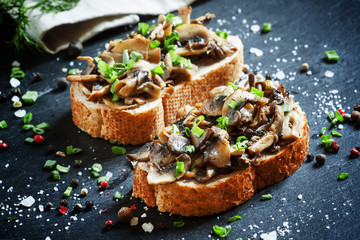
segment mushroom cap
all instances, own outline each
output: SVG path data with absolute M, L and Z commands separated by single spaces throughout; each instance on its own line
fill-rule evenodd
M 210 34 L 209 30 L 205 27 L 201 25 L 197 24 L 184 24 L 180 26 L 179 26 L 174 29 L 178 32 L 179 40 L 181 43 L 185 43 L 186 47 L 179 47 L 174 51 L 181 56 L 187 56 L 198 55 L 206 51 L 210 43 Z

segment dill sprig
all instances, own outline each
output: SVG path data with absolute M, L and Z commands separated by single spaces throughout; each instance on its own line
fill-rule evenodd
M 26 32 L 26 28 L 31 23 L 28 17 L 27 12 L 35 9 L 39 9 L 42 14 L 53 12 L 56 13 L 69 10 L 75 7 L 80 0 L 43 0 L 35 2 L 34 1 L 34 5 L 28 6 L 25 5 L 26 0 L 0 0 L 0 23 L 4 20 L 6 14 L 10 15 L 13 19 L 15 23 L 15 27 L 14 34 L 11 40 L 6 42 L 6 43 L 15 47 L 16 51 L 19 51 L 25 48 L 30 47 L 34 47 L 40 51 L 40 45 L 36 42 L 30 38 L 30 37 Z

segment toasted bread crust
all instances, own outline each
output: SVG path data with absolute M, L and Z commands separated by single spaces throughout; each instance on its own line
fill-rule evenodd
M 121 110 L 111 108 L 104 104 L 88 101 L 78 85 L 75 81 L 71 86 L 70 92 L 71 96 L 72 115 L 73 121 L 79 128 L 88 133 L 93 137 L 98 137 L 124 144 L 139 144 L 150 141 L 152 139 L 156 136 L 158 130 L 164 127 L 164 114 L 161 99 L 156 100 L 149 105 L 147 111 Z
M 208 92 L 214 87 L 223 85 L 230 81 L 232 82 L 238 79 L 241 73 L 241 67 L 243 63 L 243 46 L 239 38 L 229 36 L 234 42 L 238 50 L 231 56 L 218 63 L 214 64 L 214 67 L 201 67 L 193 80 L 179 84 L 173 94 L 154 101 L 141 106 L 141 108 L 147 110 L 137 111 L 137 107 L 131 110 L 120 110 L 111 108 L 105 104 L 89 101 L 81 90 L 77 83 L 73 83 L 70 90 L 73 122 L 82 130 L 88 133 L 93 137 L 100 137 L 108 140 L 115 141 L 121 144 L 133 144 L 133 145 L 145 143 L 155 138 L 156 134 L 167 124 L 175 123 L 177 110 L 185 104 L 193 104 L 204 101 L 208 96 Z
M 250 199 L 257 190 L 278 182 L 289 176 L 300 167 L 308 151 L 309 133 L 309 129 L 305 115 L 303 112 L 303 131 L 300 138 L 283 148 L 275 154 L 263 156 L 256 166 L 254 165 L 248 168 L 234 172 L 228 175 L 220 175 L 209 182 L 202 184 L 192 180 L 182 180 L 160 185 L 151 185 L 147 184 L 147 168 L 146 163 L 139 163 L 134 171 L 134 178 L 133 182 L 134 186 L 132 196 L 142 198 L 148 206 L 154 207 L 157 206 L 160 212 L 169 212 L 173 214 L 180 214 L 184 216 L 201 216 L 213 214 L 229 209 L 242 203 Z

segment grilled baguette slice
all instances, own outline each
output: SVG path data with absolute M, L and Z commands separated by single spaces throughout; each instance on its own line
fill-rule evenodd
M 298 105 L 299 117 L 299 122 L 301 129 L 301 136 L 295 141 L 281 148 L 277 153 L 271 154 L 263 154 L 255 160 L 256 163 L 247 168 L 233 172 L 227 175 L 219 175 L 205 183 L 199 183 L 194 180 L 182 179 L 171 183 L 154 185 L 150 185 L 147 181 L 148 170 L 148 164 L 139 161 L 134 171 L 132 196 L 142 198 L 148 206 L 154 207 L 158 207 L 159 211 L 186 216 L 200 216 L 209 215 L 221 212 L 243 203 L 252 197 L 257 190 L 278 182 L 289 176 L 297 170 L 303 162 L 308 151 L 309 131 L 306 116 Z
M 201 66 L 194 75 L 191 80 L 180 83 L 175 86 L 172 93 L 164 94 L 163 97 L 129 109 L 118 109 L 110 107 L 100 102 L 95 102 L 89 101 L 81 89 L 78 83 L 74 82 L 71 87 L 71 101 L 73 122 L 82 130 L 94 137 L 98 137 L 117 142 L 121 144 L 131 144 L 135 145 L 147 142 L 153 139 L 156 135 L 166 124 L 170 124 L 176 121 L 176 111 L 182 106 L 186 104 L 193 104 L 204 101 L 208 96 L 209 91 L 213 88 L 239 79 L 240 78 L 243 61 L 243 46 L 240 39 L 234 36 L 229 36 L 228 40 L 238 50 L 233 54 L 218 62 L 208 66 Z

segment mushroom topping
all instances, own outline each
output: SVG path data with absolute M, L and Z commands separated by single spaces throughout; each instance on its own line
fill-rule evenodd
M 140 148 L 139 151 L 133 154 L 127 154 L 127 159 L 131 160 L 129 161 L 134 161 L 145 162 L 149 161 L 149 157 L 151 148 L 153 144 L 153 142 L 148 142 L 150 143 L 147 143 Z
M 157 164 L 161 167 L 165 166 L 173 162 L 175 159 L 177 155 L 173 153 L 169 150 L 168 145 L 167 143 L 163 144 L 159 143 L 154 143 L 154 144 L 150 152 L 149 157 L 150 161 Z
M 188 155 L 183 153 L 175 159 L 177 160 L 163 167 L 160 167 L 156 164 L 152 163 L 150 166 L 147 178 L 148 183 L 151 185 L 159 184 L 163 184 L 173 182 L 177 179 L 178 179 L 182 178 L 189 169 L 191 163 L 191 159 Z M 179 162 L 183 162 L 184 166 L 184 167 L 183 171 L 177 171 L 177 163 Z
M 193 75 L 195 75 L 196 71 L 197 71 L 197 67 L 193 64 L 193 68 L 191 69 L 184 68 L 177 66 L 173 66 L 170 77 L 169 78 L 175 81 L 177 80 L 184 81 L 189 81 L 191 80 Z
M 211 139 L 211 143 L 205 148 L 204 153 L 204 162 L 208 162 L 214 166 L 221 168 L 229 165 L 231 153 L 230 152 L 230 145 L 228 141 L 222 135 L 218 134 Z
M 184 47 L 178 47 L 175 51 L 178 55 L 183 56 L 187 56 L 198 55 L 204 52 L 205 52 L 209 45 L 210 41 L 210 34 L 207 28 L 201 25 L 195 24 L 184 24 L 180 26 L 175 28 L 176 32 L 177 30 L 179 34 L 179 40 L 182 46 L 186 46 Z
M 222 113 L 223 106 L 225 101 L 227 97 L 228 96 L 234 92 L 233 88 L 231 86 L 227 86 L 226 88 L 219 87 L 214 89 L 209 93 L 212 97 L 204 102 L 201 108 L 201 112 L 206 115 L 211 116 L 220 116 Z M 218 91 L 223 90 L 221 93 Z
M 175 153 L 178 154 L 186 152 L 186 146 L 190 145 L 190 140 L 187 138 L 178 133 L 172 133 L 169 138 L 168 141 L 168 147 L 170 151 Z
M 164 72 L 161 77 L 165 82 L 170 76 L 171 72 L 173 68 L 173 66 L 170 54 L 168 52 L 165 56 L 164 61 L 165 65 Z
M 192 132 L 191 135 L 191 137 L 192 143 L 195 148 L 195 149 L 199 149 L 201 145 L 202 146 L 215 132 L 213 129 L 209 128 L 208 128 L 206 129 L 205 129 L 203 134 L 199 137 L 195 136 Z
M 284 102 L 284 98 L 280 90 L 274 90 L 270 95 L 269 97 L 270 103 L 274 102 L 279 105 L 282 105 Z
M 269 131 L 272 132 L 278 136 L 279 136 L 282 130 L 283 123 L 284 119 L 284 112 L 281 106 L 277 105 L 275 105 L 275 107 L 273 117 L 271 124 L 269 128 Z M 274 142 L 277 142 L 277 138 L 276 141 Z
M 137 92 L 138 94 L 143 93 L 147 93 L 153 97 L 157 99 L 158 98 L 161 96 L 161 88 L 153 83 L 151 82 L 147 82 L 141 85 L 141 86 L 137 88 Z
M 192 7 L 190 6 L 184 6 L 186 7 L 182 7 L 178 9 L 178 15 L 182 20 L 183 24 L 189 24 L 190 22 L 190 16 L 192 11 Z
M 212 166 L 208 164 L 205 171 L 201 171 L 196 174 L 195 176 L 195 180 L 200 183 L 204 183 L 206 182 L 212 177 L 216 174 L 216 167 Z
M 282 140 L 289 142 L 289 141 L 293 141 L 299 138 L 301 134 L 300 121 L 301 118 L 300 117 L 297 111 L 293 110 L 289 113 L 285 114 L 284 120 L 283 122 L 282 137 L 281 141 Z
M 211 19 L 212 19 L 216 17 L 215 14 L 206 13 L 205 15 L 191 20 L 190 23 L 195 24 L 200 24 L 204 26 L 206 26 L 210 23 Z
M 89 101 L 94 101 L 105 95 L 110 92 L 111 85 L 109 84 L 105 86 L 104 86 L 99 89 L 95 89 L 95 91 L 93 87 L 93 90 L 91 94 L 88 98 Z
M 87 60 L 87 65 L 83 71 L 82 70 L 81 75 L 88 75 L 94 72 L 94 71 L 96 67 L 95 62 L 94 64 L 93 58 L 89 57 L 79 57 L 76 59 L 83 60 Z
M 183 117 L 184 117 L 190 113 L 193 108 L 193 107 L 190 106 L 190 105 L 186 105 L 182 107 L 181 107 L 177 112 L 176 118 L 179 119 Z
M 264 135 L 255 143 L 249 147 L 247 148 L 251 155 L 257 155 L 261 153 L 262 151 L 271 146 L 274 142 L 275 137 L 276 137 L 274 133 L 270 132 L 268 132 L 268 133 Z

